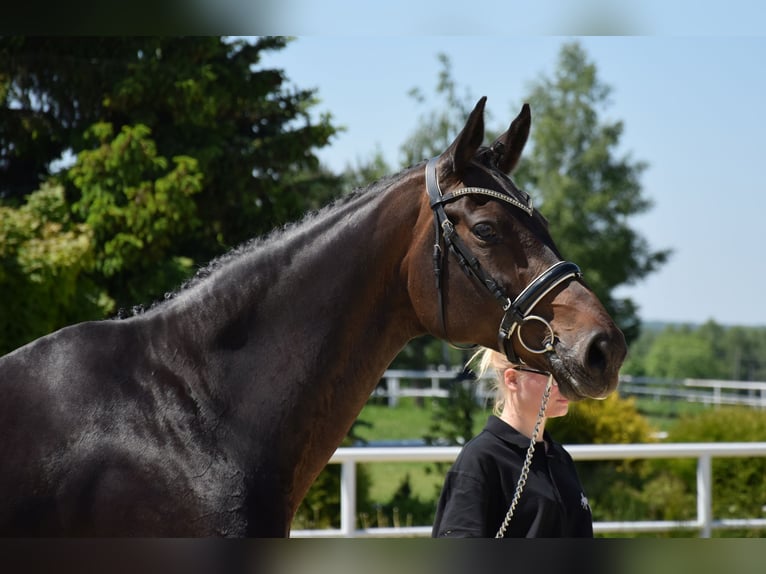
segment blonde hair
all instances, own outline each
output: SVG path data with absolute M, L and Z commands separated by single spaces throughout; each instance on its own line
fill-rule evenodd
M 482 348 L 475 353 L 469 361 L 469 364 L 475 363 L 477 369 L 476 374 L 478 379 L 484 378 L 491 369 L 493 375 L 492 380 L 492 386 L 495 397 L 493 407 L 493 414 L 500 417 L 506 402 L 506 391 L 504 383 L 504 373 L 506 369 L 516 367 L 516 365 L 510 362 L 504 354 L 489 348 Z

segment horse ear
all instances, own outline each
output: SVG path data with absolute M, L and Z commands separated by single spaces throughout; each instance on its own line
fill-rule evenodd
M 464 171 L 473 159 L 477 150 L 481 146 L 484 136 L 484 125 L 483 114 L 486 101 L 486 96 L 480 99 L 469 116 L 464 127 L 455 139 L 440 157 L 439 164 L 440 172 L 446 176 L 455 175 L 459 177 Z
M 496 164 L 500 170 L 507 174 L 514 169 L 520 158 L 524 147 L 528 138 L 531 124 L 531 114 L 529 105 L 525 103 L 517 117 L 513 121 L 507 131 L 498 137 L 491 147 L 497 154 Z

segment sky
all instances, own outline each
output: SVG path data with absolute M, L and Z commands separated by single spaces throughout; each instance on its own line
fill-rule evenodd
M 293 86 L 317 89 L 316 114 L 327 112 L 345 130 L 317 155 L 335 171 L 369 158 L 379 148 L 390 165 L 400 167 L 400 146 L 412 132 L 425 109 L 407 95 L 414 86 L 432 95 L 437 81 L 439 52 L 449 56 L 456 85 L 476 97 L 487 95 L 487 126 L 504 129 L 519 109 L 531 81 L 553 73 L 562 43 L 578 41 L 597 68 L 600 80 L 612 88 L 610 104 L 602 113 L 603 120 L 621 120 L 625 125 L 619 153 L 649 164 L 641 179 L 644 195 L 654 203 L 648 212 L 630 219 L 630 225 L 645 237 L 653 250 L 672 249 L 672 257 L 661 269 L 636 284 L 619 288 L 615 294 L 632 298 L 639 306 L 639 316 L 645 321 L 700 323 L 711 320 L 724 325 L 766 326 L 766 305 L 760 295 L 766 288 L 764 241 L 766 237 L 766 57 L 766 35 L 731 34 L 716 37 L 701 27 L 695 33 L 618 36 L 533 35 L 513 37 L 493 34 L 432 36 L 415 34 L 342 36 L 329 34 L 300 35 L 284 49 L 264 57 L 262 65 L 282 68 Z

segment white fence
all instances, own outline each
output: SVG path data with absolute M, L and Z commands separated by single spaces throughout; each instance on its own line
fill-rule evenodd
M 704 379 L 693 379 L 669 380 L 641 377 L 621 376 L 618 392 L 623 395 L 634 395 L 648 397 L 658 400 L 682 400 L 690 402 L 699 402 L 715 406 L 728 405 L 740 405 L 766 409 L 766 382 L 756 381 L 735 381 Z
M 664 458 L 697 458 L 697 515 L 694 521 L 681 521 L 595 522 L 594 533 L 653 532 L 696 529 L 702 537 L 710 537 L 713 529 L 751 528 L 766 528 L 766 518 L 716 519 L 712 516 L 712 459 L 720 457 L 766 457 L 766 442 L 753 443 L 688 443 L 682 444 L 572 445 L 566 447 L 574 459 L 583 461 Z M 329 462 L 342 465 L 341 480 L 341 529 L 313 530 L 296 530 L 291 533 L 291 537 L 423 537 L 431 535 L 431 527 L 427 525 L 402 528 L 374 528 L 360 529 L 356 527 L 356 464 L 365 462 L 453 462 L 461 447 L 356 447 L 338 449 Z
M 663 400 L 677 400 L 715 405 L 741 405 L 766 409 L 766 382 L 756 381 L 735 381 L 692 379 L 660 379 L 625 375 L 620 377 L 618 392 L 622 395 L 634 395 Z M 373 392 L 372 397 L 387 397 L 389 406 L 395 406 L 401 397 L 448 397 L 448 390 L 442 387 L 442 382 L 454 380 L 462 373 L 457 370 L 398 370 L 390 369 L 384 374 L 383 383 Z M 489 380 L 482 379 L 473 384 L 478 384 L 476 391 L 479 402 L 491 401 Z

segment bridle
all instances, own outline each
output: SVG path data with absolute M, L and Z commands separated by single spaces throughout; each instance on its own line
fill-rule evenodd
M 559 261 L 538 276 L 512 300 L 504 289 L 491 275 L 487 273 L 456 232 L 444 209 L 444 205 L 466 195 L 485 195 L 505 202 L 532 216 L 534 210 L 527 198 L 480 187 L 466 187 L 444 194 L 440 190 L 436 169 L 438 158 L 433 158 L 426 163 L 426 188 L 434 215 L 435 240 L 433 256 L 442 332 L 448 341 L 445 319 L 444 297 L 442 291 L 442 276 L 444 265 L 444 250 L 441 241 L 454 254 L 464 272 L 485 287 L 500 303 L 504 311 L 498 334 L 498 345 L 512 364 L 522 364 L 523 360 L 515 352 L 512 339 L 515 333 L 521 345 L 530 353 L 539 354 L 554 352 L 556 336 L 550 323 L 542 317 L 530 314 L 541 299 L 563 282 L 571 278 L 580 279 L 582 275 L 578 265 L 567 261 Z M 534 321 L 541 323 L 548 330 L 540 348 L 529 346 L 523 339 L 521 332 L 523 324 Z

